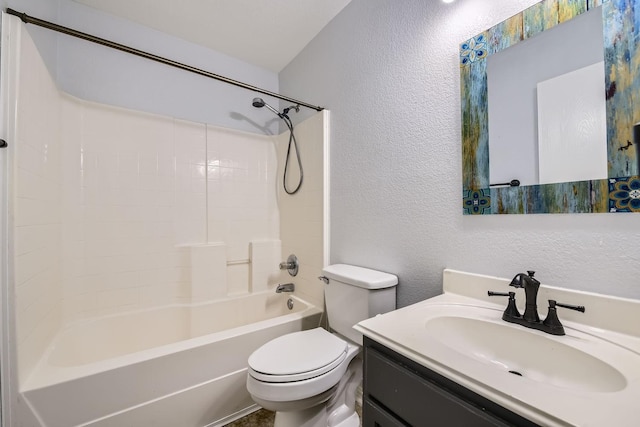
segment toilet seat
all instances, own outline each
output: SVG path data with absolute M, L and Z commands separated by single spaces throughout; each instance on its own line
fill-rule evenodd
M 267 343 L 251 354 L 248 361 L 249 367 L 249 374 L 256 379 L 264 382 L 277 383 L 284 383 L 305 380 L 319 376 L 331 371 L 341 364 L 347 356 L 348 344 L 343 340 L 321 328 L 292 333 L 277 338 Z
M 353 343 L 345 342 L 347 347 L 344 358 L 338 357 L 340 361 L 333 369 L 328 367 L 334 364 L 330 363 L 320 368 L 327 371 L 316 376 L 306 375 L 310 377 L 303 380 L 281 382 L 269 381 L 273 378 L 267 374 L 256 372 L 250 366 L 247 377 L 247 389 L 255 401 L 259 401 L 262 406 L 278 411 L 295 401 L 295 406 L 322 403 L 316 400 L 320 398 L 327 399 L 334 393 L 330 391 L 340 382 L 352 361 L 360 353 L 361 347 Z M 282 376 L 291 379 L 296 374 Z M 261 374 L 266 381 L 256 377 Z M 339 337 L 333 337 L 341 341 Z M 310 375 L 313 371 L 307 371 Z M 323 333 L 328 334 L 325 330 Z

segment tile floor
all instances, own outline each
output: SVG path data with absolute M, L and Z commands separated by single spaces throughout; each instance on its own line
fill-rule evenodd
M 226 425 L 225 427 L 272 427 L 274 423 L 275 413 L 264 409 L 261 409 L 240 419 Z

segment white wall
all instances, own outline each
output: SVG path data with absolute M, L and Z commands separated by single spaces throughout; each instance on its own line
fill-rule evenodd
M 143 111 L 255 133 L 277 133 L 277 122 L 269 111 L 257 110 L 250 104 L 256 93 L 128 54 L 28 24 L 27 29 L 33 36 L 46 64 L 61 89 L 80 98 Z M 274 92 L 278 92 L 278 74 L 221 53 L 104 13 L 70 0 L 0 0 L 1 8 L 10 7 L 20 12 L 139 49 Z M 278 103 L 266 96 L 267 102 Z
M 56 19 L 58 6 L 58 0 L 0 0 L 0 6 L 3 12 L 8 7 L 43 19 L 52 21 Z M 31 26 L 30 30 L 30 34 L 33 39 L 51 74 L 55 76 L 55 72 L 57 64 L 57 38 L 52 35 L 50 31 L 39 27 Z
M 459 85 L 459 43 L 533 4 L 535 0 L 461 0 L 449 5 L 436 1 L 353 0 L 306 48 L 280 75 L 281 90 L 326 106 L 332 111 L 331 190 L 331 263 L 344 262 L 388 271 L 399 275 L 398 301 L 401 306 L 441 293 L 443 267 L 507 277 L 528 269 L 538 270 L 537 277 L 545 284 L 629 297 L 640 298 L 640 253 L 637 248 L 640 235 L 640 215 L 620 214 L 463 216 L 461 206 L 461 153 Z
M 17 31 L 12 36 L 23 41 L 18 47 L 5 47 L 18 53 L 11 69 L 20 74 L 8 82 L 17 87 L 15 100 L 9 100 L 7 107 L 14 116 L 8 126 L 13 135 L 9 134 L 11 159 L 10 200 L 9 215 L 12 221 L 10 228 L 10 241 L 13 245 L 13 296 L 13 304 L 18 361 L 18 379 L 23 382 L 60 326 L 62 315 L 62 266 L 61 245 L 62 205 L 61 201 L 62 185 L 60 162 L 62 151 L 60 132 L 59 94 L 30 37 L 23 32 Z
M 329 111 L 317 112 L 300 123 L 296 113 L 290 113 L 296 125 L 294 131 L 300 152 L 304 175 L 303 182 L 298 192 L 293 195 L 286 194 L 282 185 L 289 135 L 288 130 L 277 137 L 278 164 L 277 183 L 278 204 L 280 208 L 280 236 L 282 243 L 282 261 L 286 260 L 290 254 L 295 254 L 299 262 L 299 273 L 293 278 L 284 270 L 280 276 L 280 283 L 294 282 L 296 286 L 296 294 L 322 308 L 324 299 L 324 283 L 317 279 L 322 275 L 322 269 L 328 264 L 326 233 L 325 210 L 327 203 L 325 199 L 325 172 L 326 162 L 325 153 L 328 145 Z M 292 146 L 287 174 L 287 187 L 291 192 L 298 184 L 299 170 L 294 149 Z

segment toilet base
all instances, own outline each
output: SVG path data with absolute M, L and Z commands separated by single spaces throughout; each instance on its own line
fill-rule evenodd
M 274 427 L 360 427 L 360 419 L 358 415 L 355 411 L 337 423 L 331 424 L 327 421 L 331 418 L 327 415 L 326 407 L 319 411 L 317 407 L 313 407 L 302 411 L 288 412 L 276 412 Z
M 318 405 L 301 409 L 289 411 L 276 411 L 274 427 L 359 427 L 360 419 L 355 410 L 355 404 L 356 390 L 361 382 L 362 376 L 362 361 L 361 354 L 358 354 L 350 363 L 344 375 L 338 385 L 332 390 L 329 398 Z
M 338 384 L 321 394 L 301 401 L 283 402 L 271 402 L 253 397 L 257 404 L 276 412 L 274 427 L 359 427 L 360 419 L 355 410 L 356 390 L 362 381 L 362 359 L 360 353 L 351 360 L 345 373 Z
M 360 425 L 360 418 L 356 412 L 352 414 L 347 418 L 343 420 L 339 423 L 332 426 L 333 427 L 359 427 Z
M 318 410 L 317 405 L 308 409 L 289 412 L 276 412 L 274 427 L 325 427 L 327 426 L 326 422 L 327 416 L 325 408 Z

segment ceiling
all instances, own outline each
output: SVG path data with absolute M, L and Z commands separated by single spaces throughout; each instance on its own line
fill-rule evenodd
M 80 3 L 137 23 L 215 50 L 275 72 L 281 71 L 321 30 L 324 26 L 352 0 L 150 0 L 73 0 Z

